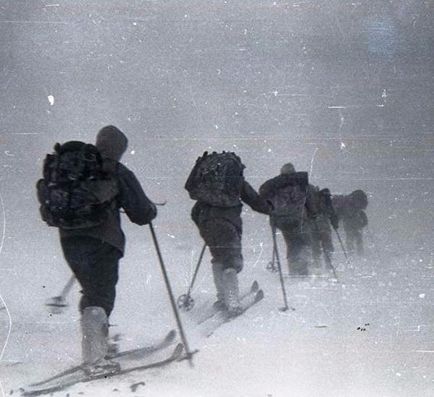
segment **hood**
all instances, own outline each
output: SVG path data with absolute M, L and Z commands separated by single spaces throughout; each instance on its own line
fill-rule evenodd
M 296 172 L 295 169 L 295 168 L 292 163 L 287 163 L 282 166 L 280 172 L 282 175 L 286 175 L 291 174 Z
M 126 136 L 119 129 L 114 126 L 106 126 L 101 129 L 98 133 L 96 139 L 96 146 L 99 151 L 103 157 L 118 161 L 119 161 L 126 150 L 128 145 L 128 140 Z

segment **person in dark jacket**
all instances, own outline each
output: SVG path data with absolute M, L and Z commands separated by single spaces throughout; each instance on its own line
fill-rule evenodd
M 314 192 L 316 204 L 315 204 L 318 210 L 318 214 L 316 218 L 310 222 L 312 251 L 315 268 L 321 268 L 321 256 L 324 255 L 325 263 L 330 267 L 332 264 L 332 258 L 334 250 L 331 225 L 334 229 L 338 229 L 338 218 L 333 207 L 332 203 L 330 190 L 328 188 L 320 189 L 317 187 Z
M 118 279 L 118 268 L 119 260 L 124 256 L 125 237 L 121 228 L 120 209 L 124 210 L 131 222 L 140 225 L 145 225 L 157 216 L 156 206 L 148 199 L 133 172 L 120 162 L 121 157 L 127 148 L 128 141 L 126 137 L 120 130 L 113 126 L 106 126 L 99 131 L 96 138 L 96 146 L 103 158 L 103 166 L 105 171 L 113 174 L 118 183 L 119 192 L 112 207 L 108 217 L 103 224 L 94 227 L 70 230 L 60 229 L 60 239 L 65 259 L 82 287 L 82 296 L 80 302 L 82 333 L 82 350 L 83 362 L 88 364 L 88 371 L 110 370 L 113 363 L 104 359 L 108 348 L 108 319 L 113 309 L 115 300 L 115 289 Z
M 210 250 L 214 281 L 217 292 L 217 300 L 214 305 L 217 309 L 225 309 L 232 315 L 239 313 L 241 309 L 237 274 L 243 269 L 243 261 L 241 240 L 242 236 L 242 221 L 241 217 L 242 203 L 249 205 L 253 210 L 265 214 L 269 214 L 270 210 L 269 204 L 261 198 L 251 185 L 243 177 L 238 203 L 229 207 L 220 207 L 211 205 L 198 200 L 192 208 L 191 217 L 198 228 L 201 236 Z
M 281 167 L 280 175 L 265 182 L 259 189 L 260 195 L 266 200 L 270 201 L 273 205 L 273 210 L 270 217 L 270 223 L 273 229 L 278 228 L 282 232 L 287 248 L 287 256 L 289 271 L 290 274 L 298 276 L 304 276 L 308 275 L 308 269 L 312 262 L 309 220 L 315 218 L 317 214 L 314 197 L 314 187 L 308 184 L 308 177 L 306 172 L 296 172 L 294 167 L 290 162 Z
M 361 189 L 353 191 L 350 195 L 333 195 L 332 200 L 333 205 L 339 220 L 343 225 L 346 237 L 346 246 L 349 254 L 352 254 L 356 251 L 359 256 L 363 256 L 364 252 L 363 235 L 363 229 L 368 225 L 368 219 L 365 211 L 368 205 L 368 199 L 366 193 Z

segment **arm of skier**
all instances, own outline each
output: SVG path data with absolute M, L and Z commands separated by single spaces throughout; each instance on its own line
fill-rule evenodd
M 333 206 L 330 190 L 328 188 L 324 189 L 320 192 L 323 196 L 324 199 L 325 209 L 326 214 L 329 219 L 332 226 L 335 230 L 338 229 L 339 221 L 338 215 L 337 214 Z
M 141 225 L 145 225 L 151 222 L 156 217 L 157 213 L 156 207 L 146 195 L 141 186 L 134 173 L 121 164 L 120 163 L 119 171 L 120 205 L 124 210 L 131 222 Z
M 360 224 L 361 228 L 363 228 L 367 226 L 368 224 L 368 218 L 366 212 L 362 210 L 361 209 L 359 214 Z
M 315 194 L 315 190 L 313 186 L 307 184 L 306 189 L 306 198 L 305 207 L 309 218 L 310 218 L 314 220 L 316 219 L 319 213 L 319 209 L 317 205 L 316 206 Z
M 257 193 L 254 189 L 248 182 L 244 181 L 241 191 L 241 200 L 248 205 L 254 210 L 261 213 L 266 214 L 270 214 L 272 208 L 270 203 L 264 198 Z

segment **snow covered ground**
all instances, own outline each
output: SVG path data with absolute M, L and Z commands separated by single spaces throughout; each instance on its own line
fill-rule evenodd
M 0 8 L 0 52 L 2 56 L 0 103 L 0 166 L 0 396 L 19 395 L 18 389 L 80 361 L 79 319 L 76 307 L 80 295 L 76 285 L 67 298 L 70 305 L 63 315 L 51 315 L 43 304 L 50 297 L 59 294 L 70 275 L 61 253 L 56 232 L 39 220 L 34 184 L 41 174 L 42 160 L 54 143 L 74 139 L 93 141 L 96 131 L 107 123 L 117 125 L 130 137 L 130 149 L 123 160 L 138 176 L 150 198 L 169 203 L 161 208 L 155 225 L 176 297 L 186 292 L 202 243 L 188 214 L 192 205 L 183 187 L 192 164 L 204 150 L 236 150 L 246 164 L 246 178 L 256 187 L 277 173 L 283 163 L 292 161 L 298 170 L 309 170 L 312 183 L 341 194 L 360 188 L 369 192 L 367 256 L 347 264 L 335 240 L 339 283 L 325 277 L 285 280 L 289 303 L 296 311 L 279 312 L 283 303 L 278 277 L 264 269 L 271 256 L 271 236 L 266 218 L 246 208 L 243 214 L 245 267 L 239 278 L 244 289 L 256 278 L 265 292 L 265 299 L 240 318 L 225 325 L 205 339 L 193 320 L 199 309 L 213 303 L 213 289 L 207 253 L 193 293 L 197 307 L 182 317 L 191 348 L 198 349 L 192 370 L 186 362 L 114 379 L 79 385 L 55 395 L 85 396 L 347 397 L 360 396 L 377 397 L 434 396 L 433 222 L 434 194 L 432 36 L 432 1 L 371 2 L 307 1 L 290 3 L 278 1 L 233 2 L 108 0 L 20 2 L 5 0 Z M 148 229 L 125 223 L 128 241 L 126 257 L 122 260 L 116 305 L 111 319 L 113 332 L 122 334 L 121 349 L 147 345 L 176 327 Z M 146 383 L 132 393 L 130 385 L 142 381 Z
M 168 367 L 73 387 L 68 392 L 70 396 L 82 394 L 91 396 L 116 395 L 155 396 L 407 396 L 431 396 L 434 384 L 432 328 L 433 306 L 432 263 L 423 256 L 382 255 L 378 260 L 374 252 L 365 260 L 356 260 L 347 265 L 340 259 L 338 270 L 339 281 L 324 277 L 285 280 L 290 305 L 295 311 L 281 312 L 282 296 L 277 275 L 264 270 L 270 251 L 267 244 L 262 251 L 246 250 L 246 271 L 241 274 L 242 285 L 246 288 L 252 279 L 257 278 L 267 297 L 243 316 L 221 327 L 210 338 L 204 338 L 192 319 L 196 309 L 182 317 L 191 347 L 200 350 L 194 357 L 194 370 L 186 362 L 176 363 Z M 2 386 L 6 396 L 11 390 L 37 380 L 79 361 L 79 328 L 75 308 L 71 307 L 64 315 L 51 316 L 41 308 L 26 320 L 17 313 L 9 346 L 2 367 Z M 157 265 L 143 273 L 140 263 L 142 255 L 138 254 L 135 260 L 124 263 L 118 301 L 111 332 L 122 334 L 121 348 L 129 348 L 146 344 L 164 334 L 174 323 Z M 204 265 L 194 295 L 197 309 L 212 303 L 213 294 L 209 270 Z M 171 273 L 177 295 L 184 292 L 188 279 L 178 276 L 172 259 Z M 134 393 L 130 392 L 130 385 L 142 381 L 146 383 Z M 72 304 L 77 298 L 76 291 L 68 299 Z

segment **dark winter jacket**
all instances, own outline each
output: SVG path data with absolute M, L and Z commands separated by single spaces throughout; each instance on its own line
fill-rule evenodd
M 363 203 L 361 204 L 353 199 L 352 195 L 334 195 L 332 198 L 333 207 L 339 220 L 343 222 L 345 226 L 355 230 L 359 230 L 367 226 L 368 222 L 367 216 L 364 210 L 368 204 Z
M 212 206 L 198 200 L 193 207 L 191 215 L 194 222 L 199 226 L 205 222 L 212 219 L 225 219 L 234 225 L 241 234 L 242 231 L 242 219 L 241 221 L 242 202 L 243 202 L 250 206 L 255 211 L 265 214 L 269 214 L 271 209 L 270 205 L 265 200 L 261 198 L 251 185 L 248 182 L 244 181 L 242 186 L 239 205 L 231 207 L 220 207 Z
M 95 227 L 83 229 L 67 230 L 59 229 L 61 239 L 65 239 L 78 236 L 84 236 L 94 238 L 108 243 L 118 249 L 123 253 L 125 246 L 125 237 L 121 228 L 120 209 L 124 210 L 130 221 L 139 225 L 145 225 L 151 221 L 156 217 L 157 213 L 156 207 L 146 196 L 139 182 L 132 171 L 118 161 L 126 149 L 127 145 L 127 140 L 121 131 L 114 127 L 106 127 L 98 133 L 96 145 L 100 152 L 104 157 L 104 169 L 109 172 L 113 173 L 118 182 L 119 191 L 109 216 L 104 223 Z

